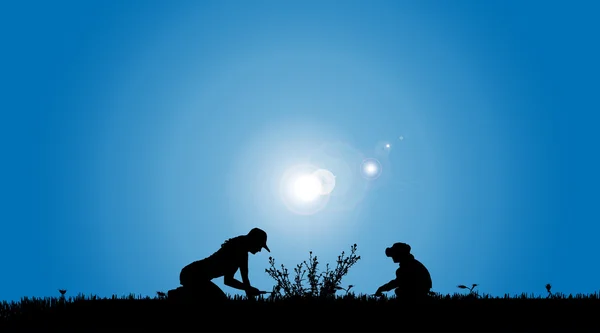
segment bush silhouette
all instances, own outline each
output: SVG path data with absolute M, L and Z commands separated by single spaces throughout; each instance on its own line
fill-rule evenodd
M 310 251 L 308 261 L 303 261 L 294 268 L 294 276 L 292 282 L 290 279 L 290 274 L 287 268 L 282 264 L 280 269 L 277 268 L 273 257 L 269 257 L 269 261 L 270 267 L 265 270 L 268 275 L 275 280 L 276 284 L 274 285 L 271 297 L 276 298 L 307 297 L 314 297 L 327 298 L 334 297 L 337 290 L 345 290 L 347 294 L 353 286 L 349 285 L 347 288 L 343 288 L 341 284 L 343 277 L 347 275 L 350 268 L 360 260 L 360 256 L 356 255 L 357 245 L 352 245 L 350 254 L 347 257 L 344 251 L 338 256 L 335 267 L 331 269 L 329 263 L 326 264 L 324 271 L 319 271 L 319 262 L 317 256 Z

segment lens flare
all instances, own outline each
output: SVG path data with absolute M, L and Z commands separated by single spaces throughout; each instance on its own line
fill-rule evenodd
M 334 174 L 330 171 L 326 169 L 317 169 L 312 175 L 318 179 L 320 183 L 321 187 L 320 195 L 327 195 L 331 193 L 334 189 L 336 185 L 336 178 Z
M 363 161 L 361 165 L 361 175 L 365 178 L 371 180 L 373 180 L 377 178 L 381 175 L 382 170 L 380 162 L 377 159 L 373 158 L 368 158 L 364 160 Z

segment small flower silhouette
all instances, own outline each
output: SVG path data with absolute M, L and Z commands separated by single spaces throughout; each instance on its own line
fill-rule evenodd
M 65 289 L 60 289 L 58 290 L 62 297 L 63 296 L 66 294 L 67 290 Z
M 548 294 L 547 298 L 549 298 L 553 297 L 553 293 L 551 291 L 551 286 L 552 288 L 551 284 L 547 284 L 546 287 L 546 291 L 547 289 Z

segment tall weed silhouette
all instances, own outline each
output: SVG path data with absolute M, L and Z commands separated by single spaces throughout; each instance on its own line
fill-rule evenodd
M 338 257 L 334 269 L 327 263 L 324 270 L 320 272 L 318 257 L 310 251 L 308 261 L 304 261 L 296 266 L 293 270 L 295 274 L 290 281 L 290 273 L 286 267 L 282 264 L 280 270 L 276 266 L 275 259 L 269 256 L 269 261 L 270 267 L 265 270 L 268 275 L 275 280 L 276 284 L 274 285 L 271 297 L 276 298 L 305 297 L 318 297 L 323 298 L 334 297 L 337 290 L 345 290 L 347 295 L 353 286 L 351 285 L 346 288 L 341 287 L 342 278 L 347 275 L 350 268 L 356 264 L 361 257 L 356 254 L 357 244 L 352 245 L 350 254 L 347 256 L 343 250 Z

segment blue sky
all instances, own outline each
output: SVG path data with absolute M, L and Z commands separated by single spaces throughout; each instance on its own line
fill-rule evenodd
M 480 291 L 496 295 L 526 293 L 544 294 L 545 283 L 564 293 L 588 293 L 600 290 L 597 190 L 600 185 L 597 128 L 599 62 L 597 4 L 590 2 L 451 1 L 251 1 L 128 1 L 44 2 L 26 1 L 1 4 L 0 102 L 2 151 L 0 209 L 2 215 L 0 299 L 57 295 L 57 289 L 96 295 L 148 294 L 177 287 L 180 268 L 215 251 L 226 238 L 246 233 L 255 225 L 268 231 L 271 252 L 250 257 L 250 281 L 260 289 L 270 289 L 274 282 L 264 273 L 270 255 L 291 268 L 312 251 L 327 263 L 356 242 L 361 259 L 342 283 L 367 294 L 392 278 L 396 267 L 384 254 L 384 248 L 398 241 L 410 243 L 415 256 L 431 270 L 435 292 L 454 293 L 458 284 L 480 283 Z M 300 216 L 283 203 L 280 191 L 282 176 L 305 162 L 336 173 L 336 187 L 319 212 Z M 382 165 L 382 176 L 371 182 L 360 177 L 359 166 L 363 158 L 378 158 Z

